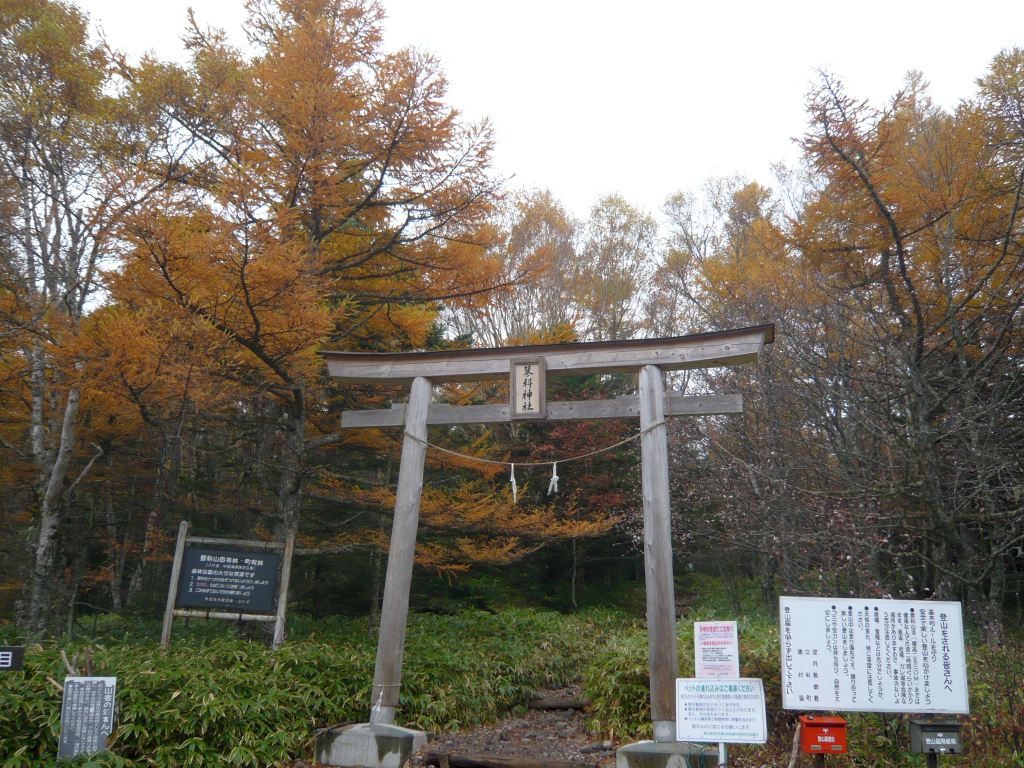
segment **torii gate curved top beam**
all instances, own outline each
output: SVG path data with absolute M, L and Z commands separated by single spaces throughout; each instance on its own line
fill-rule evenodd
M 497 380 L 509 377 L 509 360 L 514 357 L 544 356 L 548 376 L 570 376 L 635 372 L 646 365 L 655 365 L 665 371 L 737 365 L 756 361 L 764 345 L 774 342 L 774 324 L 756 327 L 667 338 L 630 340 L 404 353 L 384 353 L 322 352 L 331 377 L 350 383 L 410 383 L 417 377 L 429 378 L 432 383 Z
M 743 412 L 739 394 L 685 398 L 681 393 L 664 396 L 663 371 L 729 366 L 756 361 L 765 345 L 774 342 L 774 325 L 763 326 L 669 338 L 388 354 L 337 352 L 323 352 L 331 377 L 350 383 L 411 384 L 409 403 L 382 410 L 345 412 L 342 428 L 403 426 L 405 430 L 371 701 L 371 725 L 393 725 L 398 702 L 428 424 L 491 423 L 529 416 L 552 420 L 588 418 L 640 417 L 644 522 L 644 551 L 647 588 L 652 712 L 655 741 L 675 741 L 674 680 L 678 670 L 673 595 L 666 415 L 705 415 Z M 556 402 L 531 414 L 535 388 L 543 392 L 543 377 L 622 373 L 639 372 L 639 394 L 608 401 Z M 503 379 L 512 373 L 512 390 L 529 385 L 521 403 L 516 394 L 508 405 L 453 406 L 431 404 L 432 384 Z

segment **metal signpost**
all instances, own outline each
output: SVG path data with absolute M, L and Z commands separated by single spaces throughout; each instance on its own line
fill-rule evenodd
M 183 520 L 179 526 L 160 643 L 166 649 L 169 645 L 174 617 L 191 617 L 246 621 L 274 622 L 273 648 L 277 649 L 283 643 L 292 557 L 294 553 L 294 532 L 289 532 L 285 543 L 225 539 L 188 536 L 189 522 Z M 280 564 L 279 589 L 274 589 Z M 276 591 L 276 611 L 273 605 Z
M 409 598 L 428 426 L 508 422 L 522 418 L 550 421 L 571 419 L 640 418 L 644 520 L 644 547 L 653 730 L 655 741 L 676 743 L 675 682 L 678 672 L 671 543 L 666 416 L 741 414 L 742 398 L 738 395 L 690 397 L 664 391 L 665 371 L 736 365 L 756 361 L 765 345 L 774 341 L 774 326 L 760 327 L 672 338 L 393 354 L 324 352 L 330 375 L 343 383 L 410 384 L 409 404 L 395 404 L 389 409 L 343 413 L 342 428 L 403 427 L 404 437 L 381 617 L 375 673 L 370 695 L 370 725 L 393 725 L 399 700 Z M 574 402 L 544 402 L 544 377 L 600 375 L 631 372 L 638 375 L 638 394 L 609 400 Z M 433 385 L 455 382 L 473 382 L 504 379 L 510 382 L 511 396 L 509 404 L 454 406 L 431 403 Z M 330 735 L 320 737 L 316 751 L 318 761 L 329 764 L 360 765 L 377 763 L 329 762 L 353 759 L 348 752 L 335 758 Z
M 63 700 L 61 714 L 61 729 L 58 748 L 58 759 L 69 759 L 82 754 L 86 755 L 105 750 L 108 738 L 113 729 L 116 687 L 116 677 L 66 677 L 64 683 Z

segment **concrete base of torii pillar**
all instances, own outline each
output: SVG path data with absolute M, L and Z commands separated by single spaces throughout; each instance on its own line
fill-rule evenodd
M 318 733 L 314 741 L 314 760 L 323 765 L 350 768 L 401 768 L 414 753 L 427 744 L 430 735 L 425 732 L 393 725 L 361 723 L 329 729 Z
M 716 768 L 719 764 L 717 748 L 709 745 L 681 742 L 666 742 L 642 741 L 621 747 L 616 752 L 616 768 Z

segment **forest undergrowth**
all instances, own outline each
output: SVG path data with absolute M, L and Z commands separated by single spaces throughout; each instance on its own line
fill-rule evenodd
M 292 619 L 288 642 L 276 653 L 260 640 L 237 637 L 226 622 L 178 623 L 169 652 L 158 647 L 159 625 L 151 620 L 108 616 L 98 620 L 86 637 L 29 643 L 23 672 L 0 676 L 0 768 L 55 767 L 60 723 L 61 682 L 66 673 L 60 650 L 72 658 L 90 648 L 94 675 L 116 675 L 120 710 L 107 753 L 60 764 L 109 768 L 229 766 L 279 766 L 310 753 L 315 729 L 365 718 L 376 645 L 364 619 Z M 521 712 L 531 693 L 542 686 L 582 678 L 590 704 L 587 723 L 593 733 L 623 743 L 649 737 L 646 633 L 640 620 L 621 612 L 592 610 L 573 615 L 508 608 L 496 613 L 477 611 L 446 616 L 414 615 L 410 620 L 400 713 L 404 725 L 435 731 L 465 729 Z M 972 768 L 1024 765 L 1024 661 L 1016 651 L 1020 638 L 1009 638 L 1001 649 L 971 641 L 967 652 L 972 715 L 961 717 L 966 754 L 943 761 Z M 769 743 L 763 746 L 736 746 L 731 751 L 735 766 L 787 765 L 797 713 L 780 710 L 778 625 L 767 613 L 718 593 L 692 602 L 678 625 L 681 676 L 693 674 L 692 621 L 713 618 L 739 618 L 743 676 L 763 678 L 768 701 Z M 841 714 L 849 718 L 850 755 L 833 757 L 830 765 L 874 768 L 924 765 L 923 757 L 908 754 L 907 715 Z M 10 626 L 0 626 L 0 645 L 27 641 Z

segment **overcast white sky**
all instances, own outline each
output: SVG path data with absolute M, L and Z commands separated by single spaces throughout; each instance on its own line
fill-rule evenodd
M 829 2 L 820 0 L 701 3 L 660 0 L 515 0 L 383 0 L 389 15 L 386 40 L 389 47 L 415 46 L 434 52 L 443 60 L 450 83 L 450 103 L 471 118 L 490 117 L 497 134 L 496 168 L 520 185 L 550 187 L 576 215 L 584 215 L 599 196 L 617 192 L 654 213 L 674 190 L 698 188 L 709 175 L 739 173 L 770 184 L 770 164 L 776 161 L 794 162 L 799 155 L 791 140 L 804 131 L 804 97 L 822 66 L 841 77 L 851 94 L 881 104 L 899 88 L 908 69 L 922 70 L 937 103 L 949 108 L 973 93 L 974 79 L 983 75 L 990 59 L 1003 47 L 1024 46 L 1024 3 L 1019 0 Z M 151 49 L 164 58 L 181 59 L 180 35 L 185 25 L 188 0 L 142 3 L 123 0 L 81 0 L 80 4 L 104 29 L 112 45 L 135 55 Z M 191 2 L 201 23 L 222 27 L 240 42 L 244 0 L 217 0 L 203 5 Z

